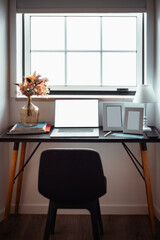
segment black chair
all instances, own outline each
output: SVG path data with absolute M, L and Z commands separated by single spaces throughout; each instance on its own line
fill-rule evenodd
M 40 160 L 39 173 L 38 187 L 40 194 L 49 199 L 49 206 L 47 219 L 45 231 L 44 236 L 44 240 L 48 240 L 50 232 L 53 235 L 55 225 L 57 209 L 88 209 L 91 215 L 92 225 L 94 240 L 100 240 L 100 233 L 103 234 L 103 229 L 100 209 L 99 202 L 99 198 L 106 193 L 106 179 L 103 173 L 101 161 L 99 154 L 95 150 L 89 149 L 72 149 L 49 149 L 43 152 L 42 152 Z

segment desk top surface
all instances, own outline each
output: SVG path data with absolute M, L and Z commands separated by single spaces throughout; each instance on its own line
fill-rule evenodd
M 137 135 L 129 134 L 126 135 L 121 132 L 119 132 L 120 136 L 114 136 L 112 134 L 106 137 L 104 137 L 105 132 L 100 127 L 99 136 L 99 137 L 92 138 L 84 137 L 70 137 L 56 138 L 50 137 L 51 132 L 53 128 L 52 127 L 49 133 L 41 134 L 35 134 L 15 135 L 17 134 L 9 135 L 7 133 L 10 128 L 2 134 L 0 136 L 0 142 L 160 142 L 160 135 L 158 131 L 155 127 L 152 127 L 153 131 L 156 131 L 158 137 L 154 138 L 148 138 L 145 133 L 144 133 L 142 137 Z M 118 132 L 114 132 L 112 133 L 116 133 Z

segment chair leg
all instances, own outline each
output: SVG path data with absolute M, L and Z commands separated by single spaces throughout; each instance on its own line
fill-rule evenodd
M 45 230 L 44 237 L 43 239 L 45 240 L 48 240 L 49 238 L 50 233 L 51 229 L 51 221 L 52 221 L 55 210 L 54 204 L 50 199 L 49 204 L 48 212 L 47 219 Z
M 99 199 L 97 199 L 97 207 L 98 221 L 101 235 L 103 235 L 104 231 L 103 233 L 103 226 L 102 222 L 101 213 L 99 201 Z
M 50 233 L 53 234 L 54 234 L 55 224 L 56 220 L 57 210 L 58 209 L 54 208 L 53 214 L 51 222 L 51 226 Z
M 91 203 L 88 209 L 89 210 L 91 214 L 92 228 L 94 240 L 100 240 L 99 228 L 98 223 L 97 207 L 97 203 L 96 202 L 92 202 L 94 203 Z

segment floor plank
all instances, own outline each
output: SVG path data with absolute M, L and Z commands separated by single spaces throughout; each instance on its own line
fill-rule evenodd
M 104 230 L 104 234 L 101 240 L 150 240 L 155 239 L 160 240 L 160 222 L 156 220 L 156 228 L 157 234 L 156 238 L 152 238 L 151 228 L 150 226 L 149 217 L 146 215 L 103 215 L 102 217 Z M 22 215 L 14 216 L 16 215 L 9 215 L 8 230 L 4 235 L 3 230 L 3 222 L 0 223 L 0 240 L 43 240 L 43 236 L 46 220 L 46 215 Z M 50 240 L 93 240 L 92 233 L 91 221 L 89 215 L 58 215 L 56 220 L 55 233 L 53 236 L 50 236 Z

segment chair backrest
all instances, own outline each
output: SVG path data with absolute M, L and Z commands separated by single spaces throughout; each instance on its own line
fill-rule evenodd
M 39 175 L 38 188 L 40 193 L 47 198 L 56 201 L 89 201 L 97 199 L 106 193 L 106 185 L 105 178 L 103 172 L 101 161 L 99 154 L 95 150 L 89 149 L 63 149 L 50 149 L 43 151 L 40 158 Z

